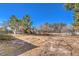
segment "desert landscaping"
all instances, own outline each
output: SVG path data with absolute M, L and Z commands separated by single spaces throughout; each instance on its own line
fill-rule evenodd
M 23 34 L 19 35 L 21 34 L 16 34 L 16 36 L 13 36 L 15 34 L 11 34 L 9 35 L 14 37 L 12 38 L 14 39 L 9 38 L 11 39 L 6 41 L 7 40 L 0 40 L 0 49 L 1 47 L 0 51 L 0 55 L 5 56 L 7 55 L 12 56 L 12 55 L 15 56 L 79 56 L 79 36 L 63 35 L 65 36 L 60 35 L 62 36 L 54 35 L 56 36 L 52 35 L 48 35 L 50 36 L 44 35 L 45 36 L 41 35 L 33 35 Z
M 18 37 L 19 39 L 24 41 L 25 42 L 31 43 L 32 44 L 36 46 L 38 46 L 34 48 L 19 55 L 26 56 L 78 56 L 79 54 L 79 50 L 78 52 L 79 48 L 79 37 L 77 36 L 42 36 L 28 35 L 16 35 L 17 39 Z
M 20 4 L 14 3 L 10 4 L 6 4 L 2 3 L 4 4 L 0 4 L 1 7 L 0 12 L 1 13 L 0 16 L 0 56 L 79 56 L 79 3 L 54 3 L 56 4 L 50 3 L 52 4 L 48 3 L 42 4 L 38 3 L 34 4 L 36 3 L 29 4 L 25 3 L 21 4 L 20 2 Z M 3 9 L 2 7 L 3 5 Z

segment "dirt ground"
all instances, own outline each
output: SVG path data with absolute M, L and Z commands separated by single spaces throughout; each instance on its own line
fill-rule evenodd
M 38 46 L 38 47 L 25 52 L 19 55 L 20 57 L 20 55 L 23 56 L 79 56 L 79 36 L 42 36 L 28 35 L 16 35 L 16 39 L 17 38 L 26 42 L 28 42 L 36 46 Z

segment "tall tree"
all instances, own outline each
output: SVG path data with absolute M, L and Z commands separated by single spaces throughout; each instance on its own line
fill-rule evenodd
M 32 23 L 30 19 L 30 17 L 31 16 L 27 15 L 24 17 L 25 23 L 25 25 L 27 29 L 31 29 Z
M 66 10 L 70 10 L 74 9 L 74 3 L 65 3 L 64 6 Z
M 16 16 L 12 15 L 9 19 L 9 25 L 11 28 L 14 34 L 15 35 L 18 28 L 18 18 L 17 20 Z
M 73 15 L 73 26 L 75 30 L 79 30 L 79 3 L 67 3 L 65 4 L 64 5 L 65 9 L 68 10 L 73 10 L 74 14 Z
M 23 16 L 20 23 L 21 29 L 23 32 L 25 30 L 30 31 L 31 29 L 32 23 L 30 19 L 30 16 L 28 15 L 24 15 L 26 16 Z
M 25 26 L 25 22 L 23 18 L 20 20 L 20 29 L 23 33 L 24 32 Z

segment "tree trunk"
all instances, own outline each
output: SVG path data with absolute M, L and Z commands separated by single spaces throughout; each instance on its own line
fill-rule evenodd
M 16 35 L 16 29 L 13 30 L 14 36 Z

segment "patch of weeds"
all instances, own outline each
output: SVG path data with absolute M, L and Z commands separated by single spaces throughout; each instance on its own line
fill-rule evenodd
M 0 40 L 10 40 L 14 39 L 14 37 L 10 35 L 4 34 L 0 34 Z

